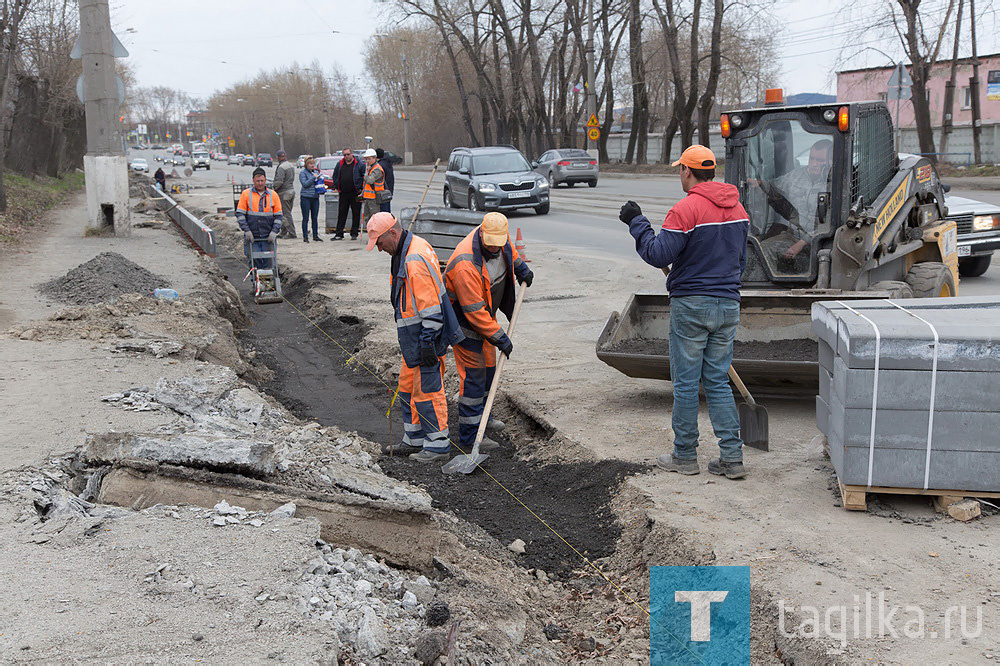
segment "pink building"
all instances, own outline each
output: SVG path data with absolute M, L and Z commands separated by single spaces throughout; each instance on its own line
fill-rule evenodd
M 994 162 L 1000 159 L 996 151 L 1000 146 L 1000 54 L 979 56 L 979 74 L 980 80 L 979 97 L 982 126 L 981 143 L 983 162 Z M 967 161 L 963 156 L 972 150 L 971 128 L 972 124 L 971 93 L 969 81 L 972 75 L 972 58 L 965 58 L 958 61 L 952 119 L 954 129 L 948 140 L 947 150 L 957 154 L 945 156 L 946 161 L 960 162 Z M 889 79 L 895 68 L 891 66 L 842 71 L 837 73 L 837 101 L 887 100 Z M 950 79 L 951 60 L 937 62 L 932 70 L 927 92 L 930 105 L 932 124 L 935 129 L 935 145 L 939 150 L 946 83 Z M 898 125 L 902 130 L 902 151 L 907 152 L 918 152 L 912 103 L 906 100 L 898 103 Z M 897 102 L 889 99 L 887 104 L 896 125 Z

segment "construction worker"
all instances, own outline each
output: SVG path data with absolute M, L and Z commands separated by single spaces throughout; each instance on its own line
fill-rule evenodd
M 374 149 L 368 148 L 363 155 L 365 165 L 364 186 L 362 194 L 363 206 L 363 216 L 366 221 L 379 211 L 380 205 L 386 201 L 385 174 L 383 167 L 378 162 L 377 154 Z
M 237 221 L 244 234 L 244 252 L 249 258 L 251 243 L 256 251 L 268 251 L 273 246 L 282 227 L 282 210 L 280 200 L 277 194 L 267 186 L 267 179 L 264 170 L 258 166 L 253 172 L 253 187 L 242 191 L 236 212 Z M 269 259 L 256 259 L 255 268 L 267 269 L 271 268 Z
M 368 251 L 377 246 L 380 251 L 391 255 L 391 296 L 402 358 L 397 392 L 401 403 L 403 422 L 403 435 L 401 444 L 391 443 L 383 449 L 386 453 L 402 453 L 419 462 L 432 462 L 449 458 L 451 444 L 449 439 L 448 416 L 443 380 L 445 367 L 444 358 L 448 347 L 462 339 L 462 333 L 447 298 L 438 258 L 428 242 L 403 229 L 391 213 L 377 212 L 367 221 Z
M 533 273 L 511 245 L 507 217 L 497 211 L 485 214 L 482 223 L 461 241 L 452 254 L 445 271 L 445 282 L 449 297 L 465 339 L 454 347 L 455 361 L 460 380 L 459 415 L 459 446 L 467 454 L 473 446 L 483 414 L 485 399 L 494 376 L 497 348 L 509 358 L 514 345 L 496 319 L 497 309 L 511 317 L 515 299 L 515 281 L 531 286 Z M 480 450 L 496 449 L 497 442 L 484 437 Z M 488 423 L 487 429 L 493 433 L 502 427 L 499 422 Z
M 727 375 L 732 360 L 734 335 L 739 324 L 741 275 L 745 264 L 749 221 L 734 185 L 714 181 L 716 160 L 713 152 L 703 145 L 689 146 L 672 166 L 680 166 L 681 187 L 688 194 L 669 211 L 659 235 L 655 233 L 637 203 L 629 201 L 621 207 L 619 219 L 628 225 L 639 255 L 646 263 L 661 269 L 672 265 L 666 285 L 670 295 L 670 327 L 669 350 L 673 395 L 672 421 L 674 452 L 658 456 L 657 465 L 665 470 L 693 476 L 700 472 L 697 456 L 698 436 L 699 382 L 703 385 L 715 434 L 719 439 L 720 457 L 707 465 L 710 473 L 733 479 L 745 477 L 738 413 Z

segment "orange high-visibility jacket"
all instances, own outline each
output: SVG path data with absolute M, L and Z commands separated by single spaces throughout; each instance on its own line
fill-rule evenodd
M 465 337 L 472 339 L 485 339 L 496 347 L 507 337 L 494 316 L 491 289 L 491 279 L 483 259 L 480 235 L 480 226 L 476 228 L 462 240 L 453 252 L 445 271 L 445 284 L 458 322 Z M 502 301 L 497 308 L 509 318 L 512 314 L 515 297 L 514 279 L 530 271 L 508 239 L 502 250 L 508 266 L 513 268 L 507 272 L 507 284 Z
M 237 221 L 242 231 L 251 231 L 255 238 L 265 238 L 271 233 L 280 233 L 282 225 L 282 212 L 280 198 L 274 191 L 267 187 L 263 193 L 258 192 L 252 187 L 242 191 L 236 212 Z
M 447 297 L 438 257 L 428 241 L 406 232 L 402 239 L 401 260 L 396 274 L 392 276 L 392 298 L 400 347 L 406 364 L 412 368 L 420 364 L 420 347 L 433 347 L 438 356 L 444 356 L 448 346 L 459 342 L 463 337 Z
M 385 180 L 384 171 L 380 165 L 377 162 L 367 169 L 366 174 L 363 193 L 363 199 L 377 199 L 377 193 L 385 190 Z M 376 169 L 382 172 L 382 177 L 373 184 L 368 183 L 367 178 L 370 173 L 375 170 Z

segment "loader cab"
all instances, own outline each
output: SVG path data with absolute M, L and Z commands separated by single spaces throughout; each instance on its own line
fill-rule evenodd
M 846 222 L 852 206 L 860 200 L 869 205 L 891 180 L 898 167 L 898 158 L 894 150 L 891 120 L 885 105 L 877 102 L 797 106 L 770 105 L 723 114 L 721 124 L 726 143 L 726 181 L 736 186 L 751 223 L 746 266 L 743 275 L 744 286 L 755 288 L 804 288 L 816 285 L 821 252 L 830 248 L 835 231 Z

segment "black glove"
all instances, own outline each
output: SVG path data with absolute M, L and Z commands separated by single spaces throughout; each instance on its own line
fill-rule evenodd
M 439 365 L 439 359 L 434 349 L 431 347 L 420 346 L 420 365 L 426 367 L 433 367 Z
M 503 339 L 498 343 L 497 348 L 509 359 L 511 353 L 513 349 L 513 345 L 510 339 L 505 335 Z
M 628 224 L 637 216 L 642 214 L 641 209 L 637 203 L 629 199 L 621 208 L 619 218 L 623 223 Z
M 529 287 L 531 286 L 533 279 L 533 273 L 529 268 L 525 274 L 517 278 L 519 284 L 525 284 Z
M 245 231 L 244 234 L 244 241 L 248 243 L 253 241 L 253 235 L 251 231 Z

